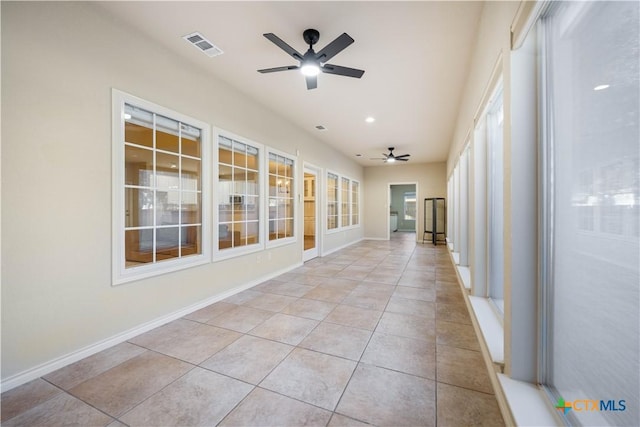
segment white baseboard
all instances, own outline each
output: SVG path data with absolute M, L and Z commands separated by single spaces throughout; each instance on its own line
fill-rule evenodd
M 4 379 L 0 382 L 0 392 L 5 392 L 30 381 L 41 377 L 61 368 L 128 340 L 165 324 L 178 319 L 198 310 L 262 283 L 303 265 L 304 263 L 300 262 L 293 265 L 277 271 L 272 272 L 267 275 L 211 297 L 145 323 L 113 336 L 31 368 Z
M 364 237 L 363 240 L 383 241 L 387 241 L 388 240 L 387 238 L 377 237 Z

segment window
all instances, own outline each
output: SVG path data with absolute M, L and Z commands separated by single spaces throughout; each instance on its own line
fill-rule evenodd
M 459 204 L 460 213 L 459 211 L 460 230 L 459 239 L 459 265 L 463 267 L 469 266 L 469 179 L 470 145 L 468 141 L 460 156 L 459 163 L 460 167 Z
M 350 214 L 350 206 L 351 208 L 350 199 L 350 179 L 343 177 L 341 179 L 341 227 L 348 227 L 350 224 L 351 215 Z
M 257 245 L 261 243 L 260 234 L 260 159 L 261 149 L 254 144 L 222 135 L 218 136 L 218 250 L 231 250 L 235 248 Z
M 203 168 L 206 164 L 208 133 L 206 124 L 120 92 L 113 90 L 114 133 L 114 176 L 116 180 L 114 187 L 114 229 L 116 234 L 114 244 L 114 283 L 118 284 L 209 261 L 206 247 L 206 204 L 203 200 L 203 175 Z
M 543 37 L 543 85 L 543 158 L 542 179 L 544 204 L 542 214 L 546 228 L 543 232 L 543 288 L 546 293 L 543 327 L 543 379 L 554 403 L 560 398 L 569 401 L 584 399 L 614 401 L 618 411 L 569 411 L 564 415 L 571 424 L 594 425 L 640 425 L 638 373 L 640 369 L 640 331 L 638 319 L 640 271 L 638 226 L 640 219 L 639 153 L 638 149 L 640 88 L 639 81 L 639 2 L 556 2 L 540 21 Z M 621 410 L 619 400 L 627 400 L 626 410 Z
M 328 172 L 327 175 L 327 230 L 333 230 L 338 228 L 338 181 L 338 175 Z
M 294 237 L 294 160 L 279 154 L 269 152 L 268 159 L 269 183 L 269 212 L 268 216 L 269 226 L 269 233 L 268 237 L 269 241 L 281 240 Z
M 403 196 L 403 202 L 404 220 L 416 220 L 416 192 L 405 192 Z
M 487 112 L 487 152 L 488 208 L 488 251 L 487 255 L 488 271 L 488 295 L 500 313 L 504 313 L 504 223 L 503 170 L 504 166 L 503 157 L 503 106 L 502 83 L 500 83 Z
M 359 182 L 351 180 L 351 225 L 359 225 Z

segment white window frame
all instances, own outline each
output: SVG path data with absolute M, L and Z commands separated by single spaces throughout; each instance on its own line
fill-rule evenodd
M 210 198 L 211 189 L 210 182 L 211 161 L 210 126 L 205 122 L 201 121 L 118 90 L 112 88 L 112 174 L 113 178 L 112 197 L 112 285 L 118 285 L 181 270 L 211 262 L 211 234 L 210 225 L 211 221 Z M 201 234 L 201 254 L 150 263 L 126 269 L 125 252 L 125 136 L 124 130 L 125 112 L 125 104 L 134 105 L 146 110 L 198 128 L 201 132 Z
M 297 195 L 298 188 L 297 181 L 297 166 L 298 160 L 297 156 L 269 147 L 266 147 L 266 153 L 264 157 L 265 161 L 263 168 L 265 175 L 264 184 L 265 182 L 265 208 L 266 212 L 265 217 L 266 222 L 264 240 L 267 248 L 272 248 L 295 243 L 298 239 L 297 223 L 298 219 L 298 205 L 297 200 L 299 199 Z M 274 240 L 269 240 L 269 230 L 268 223 L 270 219 L 268 214 L 269 204 L 269 154 L 281 156 L 293 161 L 292 176 L 292 187 L 290 191 L 293 196 L 292 198 L 293 220 L 293 236 Z
M 213 210 L 213 238 L 211 244 L 213 248 L 213 261 L 219 261 L 224 260 L 261 251 L 265 249 L 265 208 L 262 208 L 266 205 L 265 198 L 265 154 L 266 150 L 264 145 L 222 129 L 218 128 L 214 130 L 213 157 L 214 170 L 213 186 L 216 196 L 212 202 Z M 257 163 L 261 169 L 258 172 L 258 199 L 259 203 L 258 212 L 258 230 L 259 242 L 248 245 L 223 249 L 219 249 L 219 225 L 218 198 L 217 194 L 219 189 L 219 140 L 220 136 L 246 144 L 258 149 L 258 158 Z

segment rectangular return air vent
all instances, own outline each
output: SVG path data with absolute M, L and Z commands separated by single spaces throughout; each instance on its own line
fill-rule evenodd
M 200 50 L 210 57 L 214 57 L 222 54 L 224 52 L 208 40 L 201 34 L 197 32 L 193 33 L 182 37 L 191 44 L 192 44 Z

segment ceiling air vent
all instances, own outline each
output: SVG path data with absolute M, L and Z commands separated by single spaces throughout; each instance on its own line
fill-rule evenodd
M 222 54 L 224 52 L 208 40 L 201 34 L 197 32 L 187 35 L 182 37 L 184 39 L 196 47 L 210 57 L 214 57 Z

